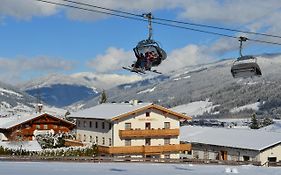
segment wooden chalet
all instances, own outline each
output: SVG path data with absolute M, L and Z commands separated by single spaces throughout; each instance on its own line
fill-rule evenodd
M 33 140 L 35 135 L 38 133 L 44 133 L 48 132 L 53 133 L 66 133 L 71 131 L 75 126 L 75 124 L 60 118 L 58 118 L 49 114 L 45 113 L 37 114 L 39 113 L 35 113 L 33 114 L 29 114 L 18 116 L 14 116 L 10 117 L 0 118 L 0 133 L 2 133 L 2 137 L 4 134 L 4 138 L 0 139 L 1 140 L 18 141 L 22 141 Z

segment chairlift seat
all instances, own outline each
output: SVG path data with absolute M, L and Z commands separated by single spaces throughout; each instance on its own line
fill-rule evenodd
M 231 69 L 232 76 L 235 78 L 245 78 L 257 76 L 261 76 L 262 75 L 261 70 L 259 66 L 256 62 L 241 63 L 240 64 L 241 60 L 237 61 L 235 61 Z
M 152 66 L 158 66 L 162 61 L 166 59 L 167 55 L 165 51 L 160 47 L 158 43 L 153 40 L 152 40 L 146 39 L 148 40 L 144 40 L 140 41 L 134 49 L 135 52 L 138 57 L 142 57 L 148 52 L 154 52 L 156 54 L 157 58 L 152 62 Z

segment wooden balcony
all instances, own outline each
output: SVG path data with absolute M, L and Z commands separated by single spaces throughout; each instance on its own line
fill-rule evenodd
M 168 152 L 172 152 L 189 151 L 191 150 L 191 144 L 173 144 L 169 145 L 153 146 L 133 146 L 115 147 L 109 147 L 99 146 L 98 149 L 99 153 L 112 154 L 153 154 L 160 154 Z
M 149 129 L 141 130 L 136 129 L 134 130 L 119 130 L 119 136 L 121 139 L 128 138 L 143 138 L 147 137 L 151 138 L 160 137 L 175 137 L 179 136 L 179 129 Z

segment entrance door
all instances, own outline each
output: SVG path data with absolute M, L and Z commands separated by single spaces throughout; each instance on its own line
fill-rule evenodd
M 221 155 L 221 160 L 227 160 L 227 151 L 220 151 Z
M 276 162 L 277 160 L 277 158 L 275 157 L 268 157 L 268 162 Z

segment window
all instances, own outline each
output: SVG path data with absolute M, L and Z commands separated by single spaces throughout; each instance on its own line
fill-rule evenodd
M 105 129 L 105 122 L 102 122 L 102 129 Z
M 164 138 L 164 145 L 169 145 L 170 143 L 170 138 Z
M 109 138 L 109 146 L 112 146 L 112 140 L 113 139 Z
M 96 144 L 98 144 L 98 136 L 96 136 Z
M 184 153 L 188 155 L 192 155 L 192 151 L 185 151 Z
M 89 139 L 91 143 L 93 142 L 92 137 L 91 135 L 90 138 L 91 139 Z
M 151 145 L 151 138 L 146 138 L 145 141 L 145 145 Z
M 130 130 L 131 128 L 131 123 L 125 123 L 125 130 Z
M 40 125 L 36 125 L 36 129 L 40 129 Z
M 109 122 L 109 130 L 111 130 L 112 126 L 111 122 L 110 124 Z
M 25 125 L 26 128 L 30 128 L 30 125 L 28 124 Z
M 46 131 L 48 129 L 48 125 L 44 124 L 46 125 L 43 126 Z
M 55 129 L 59 128 L 58 127 L 58 126 L 54 124 L 53 127 Z
M 98 128 L 98 122 L 96 120 L 95 124 L 95 128 Z
M 86 135 L 84 133 L 84 137 L 83 141 L 86 142 Z
M 89 122 L 89 127 L 92 128 L 92 121 Z
M 250 157 L 248 156 L 243 156 L 243 161 L 249 161 L 250 159 Z
M 170 154 L 165 154 L 164 157 L 166 159 L 170 159 Z
M 85 128 L 86 127 L 86 123 L 88 122 L 84 121 L 84 123 L 83 127 Z
M 102 145 L 105 145 L 105 139 L 106 138 L 102 137 Z
M 149 117 L 150 116 L 150 112 L 146 112 L 146 117 Z
M 80 120 L 77 121 L 77 126 L 80 127 Z
M 131 146 L 131 139 L 125 139 L 125 146 Z
M 145 123 L 145 129 L 151 129 L 151 123 Z
M 271 162 L 277 162 L 277 157 L 268 157 L 268 161 Z
M 164 128 L 166 129 L 170 129 L 170 122 L 164 122 Z

